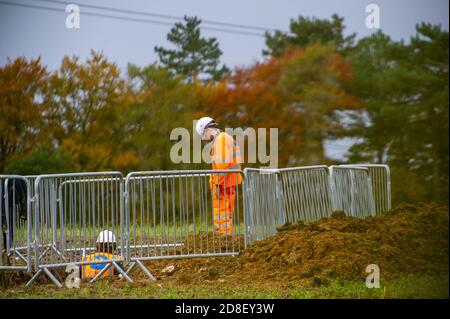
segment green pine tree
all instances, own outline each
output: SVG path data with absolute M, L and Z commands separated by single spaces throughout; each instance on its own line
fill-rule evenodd
M 219 67 L 222 52 L 219 48 L 216 38 L 202 38 L 200 34 L 200 28 L 201 20 L 195 17 L 190 17 L 184 16 L 184 23 L 180 22 L 176 23 L 167 36 L 167 40 L 177 48 L 173 49 L 168 49 L 161 47 L 155 47 L 155 51 L 158 55 L 159 59 L 163 66 L 170 70 L 173 74 L 182 75 L 191 83 L 195 78 L 200 77 L 206 81 L 213 80 L 219 80 L 229 73 L 229 69 L 225 65 Z
M 408 202 L 433 201 L 448 203 L 449 135 L 448 117 L 449 105 L 448 59 L 449 55 L 448 42 L 448 32 L 440 27 L 423 23 L 417 26 L 417 33 L 408 44 L 393 41 L 383 33 L 379 32 L 361 40 L 349 54 L 354 72 L 354 79 L 350 91 L 362 100 L 365 111 L 365 119 L 348 136 L 360 137 L 362 142 L 353 146 L 350 151 L 349 162 L 360 162 L 389 163 L 393 178 L 393 198 L 395 202 L 408 201 Z
M 345 27 L 343 18 L 335 14 L 331 18 L 331 20 L 305 17 L 300 15 L 297 20 L 291 18 L 290 25 L 290 33 L 278 31 L 272 34 L 266 32 L 266 43 L 267 49 L 262 50 L 264 55 L 279 56 L 285 52 L 288 48 L 304 48 L 311 44 L 316 43 L 327 44 L 332 43 L 339 51 L 343 51 L 353 46 L 353 44 L 356 34 L 354 33 L 344 37 L 344 31 Z

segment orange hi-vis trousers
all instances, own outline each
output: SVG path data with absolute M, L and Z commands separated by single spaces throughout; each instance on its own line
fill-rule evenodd
M 213 204 L 214 226 L 215 230 L 220 234 L 231 235 L 233 228 L 233 214 L 235 202 L 236 192 L 236 185 L 225 186 L 221 184 L 217 185 L 213 184 L 210 184 L 213 197 Z

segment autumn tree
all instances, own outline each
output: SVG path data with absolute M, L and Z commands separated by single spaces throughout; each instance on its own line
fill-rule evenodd
M 350 82 L 353 77 L 350 62 L 339 54 L 331 43 L 327 45 L 313 45 L 304 50 L 302 54 L 288 62 L 278 86 L 282 93 L 290 96 L 291 102 L 290 107 L 292 111 L 300 115 L 300 121 L 291 124 L 301 127 L 302 135 L 298 141 L 299 153 L 293 161 L 298 164 L 316 164 L 329 162 L 324 153 L 324 141 L 333 137 L 342 129 L 342 115 L 349 111 L 360 110 L 360 104 L 358 99 L 348 93 L 344 88 L 344 84 Z
M 184 22 L 177 22 L 167 35 L 167 40 L 176 47 L 173 49 L 168 49 L 156 46 L 155 50 L 163 67 L 167 68 L 174 75 L 181 75 L 191 82 L 197 77 L 201 77 L 205 80 L 219 80 L 230 71 L 225 65 L 219 67 L 222 51 L 220 50 L 218 41 L 214 38 L 201 38 L 200 29 L 201 20 L 195 17 L 190 17 L 184 16 Z
M 227 79 L 218 83 L 212 83 L 199 88 L 198 92 L 199 98 L 199 115 L 207 115 L 214 118 L 222 128 L 253 128 L 257 131 L 257 128 L 280 128 L 279 135 L 279 141 L 290 140 L 279 145 L 280 156 L 279 163 L 283 164 L 287 162 L 287 155 L 291 150 L 292 142 L 291 138 L 297 138 L 300 134 L 300 129 L 296 126 L 292 126 L 289 137 L 285 128 L 289 120 L 293 121 L 297 118 L 297 114 L 290 114 L 286 111 L 287 103 L 275 88 L 281 77 L 283 68 L 286 64 L 287 59 L 270 59 L 264 62 L 256 63 L 250 67 L 239 67 L 234 70 L 232 75 Z M 248 163 L 247 151 L 244 160 Z M 267 140 L 271 137 L 269 133 Z
M 5 171 L 6 166 L 16 160 L 19 160 L 33 150 L 37 143 L 41 142 L 45 138 L 46 124 L 45 117 L 48 112 L 48 105 L 46 97 L 48 88 L 49 78 L 49 74 L 44 66 L 41 65 L 40 59 L 34 59 L 28 60 L 21 57 L 13 61 L 9 60 L 7 64 L 0 69 L 0 172 Z
M 117 65 L 111 63 L 100 53 L 92 52 L 85 64 L 81 64 L 78 57 L 64 57 L 60 69 L 52 76 L 51 83 L 52 104 L 54 111 L 54 136 L 55 142 L 68 157 L 74 170 L 78 170 L 127 169 L 136 166 L 137 156 L 126 144 L 127 133 L 124 128 L 121 118 L 123 114 L 129 111 L 128 107 L 134 99 L 129 90 L 128 84 L 121 76 Z
M 192 105 L 196 99 L 195 94 L 195 83 L 185 83 L 183 75 L 174 75 L 167 69 L 154 64 L 142 68 L 134 65 L 129 65 L 128 70 L 129 76 L 134 84 L 134 89 L 137 99 L 127 113 L 126 120 L 129 126 L 131 143 L 139 157 L 139 168 L 148 170 L 177 169 L 183 168 L 181 164 L 176 165 L 171 161 L 170 154 L 171 147 L 175 142 L 170 140 L 171 131 L 178 127 L 190 129 L 193 121 Z M 186 168 L 193 168 L 189 164 Z
M 208 90 L 204 93 L 203 106 L 205 113 L 211 114 L 227 126 L 234 127 L 241 127 L 266 128 L 275 127 L 279 129 L 279 166 L 319 164 L 326 162 L 322 141 L 335 129 L 340 125 L 336 111 L 359 108 L 359 102 L 342 89 L 342 84 L 351 80 L 352 75 L 349 62 L 340 55 L 332 45 L 312 45 L 302 50 L 298 49 L 291 50 L 278 57 L 273 57 L 261 63 L 257 63 L 247 68 L 238 68 L 229 79 L 218 84 L 209 86 Z

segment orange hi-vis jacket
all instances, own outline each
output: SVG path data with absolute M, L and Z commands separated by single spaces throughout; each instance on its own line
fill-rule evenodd
M 82 278 L 88 278 L 95 277 L 103 268 L 107 266 L 107 263 L 98 263 L 96 264 L 90 264 L 82 266 Z M 115 256 L 109 253 L 101 252 L 97 252 L 87 256 L 83 258 L 83 261 L 99 261 L 103 260 L 107 261 L 111 261 L 114 259 L 119 259 L 121 256 Z M 115 270 L 112 265 L 101 277 L 106 277 L 116 275 Z
M 213 197 L 214 223 L 215 228 L 218 233 L 229 235 L 232 233 L 233 225 L 233 215 L 236 193 L 236 186 L 242 183 L 242 177 L 240 173 L 236 173 L 216 174 L 212 173 L 210 177 L 210 186 Z M 240 169 L 241 159 L 239 147 L 236 141 L 229 135 L 224 132 L 219 132 L 214 139 L 211 151 L 212 166 L 213 170 Z
M 224 132 L 219 132 L 214 139 L 211 151 L 212 169 L 215 170 L 236 169 L 240 169 L 242 161 L 238 144 L 230 135 Z M 210 182 L 215 185 L 222 185 L 231 186 L 241 184 L 242 180 L 242 177 L 240 173 L 230 173 L 226 174 L 211 174 Z

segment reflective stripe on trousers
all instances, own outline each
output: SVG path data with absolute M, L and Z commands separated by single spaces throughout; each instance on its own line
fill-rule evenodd
M 217 232 L 224 234 L 231 235 L 233 227 L 232 223 L 234 207 L 235 203 L 236 191 L 236 186 L 234 185 L 225 187 L 224 185 L 215 185 L 211 184 L 211 191 L 213 195 L 213 203 L 214 227 Z

